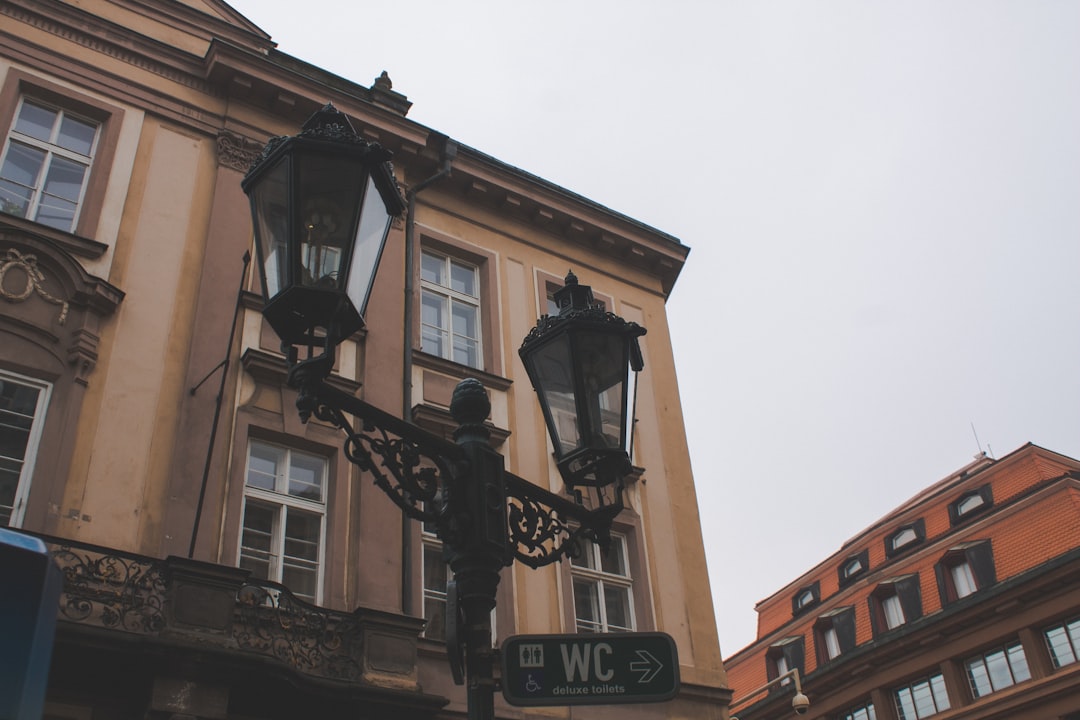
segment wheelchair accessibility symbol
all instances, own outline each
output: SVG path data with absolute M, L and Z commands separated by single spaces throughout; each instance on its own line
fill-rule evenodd
M 538 692 L 542 690 L 542 686 L 534 679 L 533 674 L 529 673 L 527 677 L 527 680 L 524 686 L 525 690 L 529 693 L 534 693 Z

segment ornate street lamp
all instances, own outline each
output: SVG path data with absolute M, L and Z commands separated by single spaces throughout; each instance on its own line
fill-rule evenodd
M 356 133 L 346 115 L 328 104 L 307 121 L 298 135 L 272 138 L 241 183 L 251 202 L 266 320 L 286 345 L 336 344 L 364 326 L 363 318 L 390 224 L 406 208 L 389 162 L 391 154 L 376 143 L 369 143 Z
M 611 523 L 622 507 L 622 482 L 630 467 L 634 374 L 643 367 L 637 340 L 646 330 L 602 310 L 592 299 L 591 290 L 569 274 L 566 287 L 556 293 L 560 315 L 540 319 L 520 350 L 543 407 L 561 473 L 574 499 L 548 491 L 505 470 L 503 457 L 492 448 L 484 421 L 491 410 L 487 391 L 477 379 L 464 379 L 455 390 L 449 411 L 458 424 L 451 443 L 328 384 L 338 343 L 363 326 L 367 303 L 390 224 L 405 208 L 395 182 L 389 152 L 358 137 L 344 115 L 328 104 L 309 119 L 298 136 L 272 139 L 241 183 L 251 202 L 267 320 L 280 337 L 289 367 L 288 383 L 298 390 L 297 406 L 304 421 L 312 415 L 345 431 L 345 454 L 411 518 L 434 525 L 454 576 L 447 590 L 447 648 L 455 681 L 468 681 L 469 720 L 494 718 L 494 651 L 491 645 L 491 614 L 502 567 L 518 561 L 535 568 L 581 553 L 583 542 L 609 543 Z
M 644 366 L 638 339 L 646 330 L 607 311 L 594 300 L 591 287 L 578 284 L 578 278 L 570 271 L 563 287 L 554 294 L 559 314 L 542 318 L 522 343 L 519 353 L 540 401 L 560 471 L 568 488 L 586 486 L 602 488 L 616 483 L 630 473 L 637 372 Z

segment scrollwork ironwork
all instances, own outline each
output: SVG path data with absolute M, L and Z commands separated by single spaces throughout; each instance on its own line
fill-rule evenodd
M 61 617 L 71 621 L 142 634 L 157 634 L 165 625 L 164 603 L 165 593 L 165 577 L 162 562 L 118 552 L 100 552 L 67 544 L 51 547 L 51 554 L 63 574 L 64 584 L 59 610 Z
M 459 468 L 462 453 L 457 446 L 424 433 L 423 442 L 415 439 L 422 431 L 355 398 L 322 384 L 314 394 L 314 416 L 343 430 L 347 438 L 344 447 L 346 457 L 363 471 L 370 473 L 375 484 L 382 490 L 410 517 L 423 522 L 443 523 L 442 506 L 442 486 Z M 346 416 L 346 412 L 358 419 L 356 427 Z
M 232 633 L 233 638 L 240 649 L 274 657 L 301 672 L 339 680 L 358 681 L 362 676 L 362 634 L 359 622 L 351 615 L 329 611 L 307 603 L 293 595 L 285 586 L 269 581 L 251 580 L 238 591 Z

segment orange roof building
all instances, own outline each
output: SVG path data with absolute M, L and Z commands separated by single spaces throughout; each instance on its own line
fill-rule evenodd
M 997 461 L 980 454 L 973 462 L 931 486 L 851 539 L 837 552 L 759 604 L 757 641 L 724 660 L 733 694 L 732 715 L 742 720 L 770 720 L 791 715 L 795 679 L 810 702 L 805 717 L 835 720 L 904 720 L 1008 717 L 1012 720 L 1080 720 L 1080 462 L 1029 443 Z

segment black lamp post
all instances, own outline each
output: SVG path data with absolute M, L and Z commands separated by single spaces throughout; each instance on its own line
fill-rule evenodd
M 242 188 L 250 196 L 267 320 L 279 336 L 289 364 L 289 384 L 299 390 L 297 406 L 305 421 L 311 414 L 344 430 L 346 454 L 411 518 L 434 524 L 453 576 L 447 590 L 447 647 L 455 681 L 468 681 L 469 718 L 476 720 L 494 718 L 495 662 L 490 623 L 501 568 L 518 561 L 535 568 L 581 553 L 581 542 L 609 543 L 611 522 L 622 508 L 623 477 L 630 472 L 634 378 L 643 365 L 637 340 L 646 330 L 598 308 L 587 285 L 579 285 L 572 272 L 557 297 L 559 316 L 541 318 L 519 350 L 541 403 L 564 482 L 574 499 L 548 491 L 504 470 L 503 457 L 492 449 L 484 422 L 491 409 L 487 391 L 477 379 L 466 379 L 456 387 L 449 410 L 458 424 L 451 443 L 327 384 L 338 343 L 364 326 L 364 314 L 390 222 L 405 209 L 385 150 L 358 137 L 345 115 L 328 105 L 311 117 L 298 136 L 272 139 L 243 179 Z

